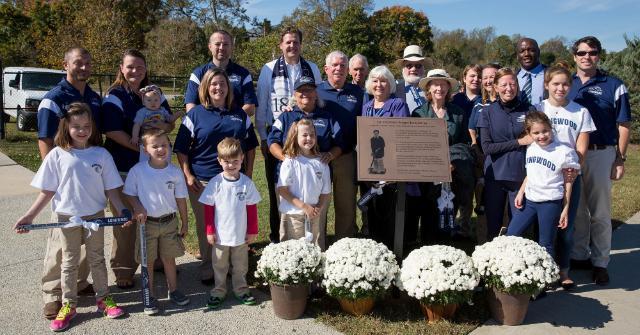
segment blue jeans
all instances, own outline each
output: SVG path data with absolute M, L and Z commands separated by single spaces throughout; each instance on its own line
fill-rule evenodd
M 554 246 L 557 229 L 562 208 L 563 199 L 550 201 L 536 202 L 526 200 L 523 208 L 515 211 L 507 231 L 507 235 L 514 236 L 521 236 L 525 231 L 534 221 L 537 216 L 539 229 L 539 239 L 538 243 L 545 248 L 550 255 L 554 256 Z
M 565 271 L 569 269 L 570 265 L 571 252 L 573 248 L 573 236 L 575 229 L 575 220 L 580 199 L 582 184 L 582 176 L 578 174 L 573 184 L 569 208 L 567 228 L 558 230 L 557 241 L 557 248 L 556 261 L 560 269 Z

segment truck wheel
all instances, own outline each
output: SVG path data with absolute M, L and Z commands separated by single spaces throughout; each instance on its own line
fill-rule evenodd
M 19 131 L 27 131 L 28 129 L 28 125 L 27 118 L 22 112 L 19 108 L 17 111 L 16 120 L 16 126 Z

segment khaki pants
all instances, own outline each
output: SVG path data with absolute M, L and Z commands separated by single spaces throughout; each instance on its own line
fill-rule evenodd
M 227 276 L 230 264 L 232 265 L 231 272 L 232 286 L 234 294 L 238 296 L 248 293 L 249 289 L 246 280 L 246 275 L 248 271 L 248 246 L 246 243 L 241 245 L 233 247 L 216 244 L 211 255 L 215 282 L 215 286 L 210 293 L 212 297 L 225 298 L 227 291 Z
M 199 266 L 200 272 L 200 280 L 208 280 L 214 277 L 212 266 L 212 247 L 208 242 L 206 236 L 204 218 L 204 205 L 198 201 L 202 193 L 203 192 L 193 192 L 189 189 L 189 199 L 196 222 L 196 231 L 198 239 L 199 250 L 201 257 L 201 262 Z M 209 182 L 204 181 L 200 181 L 204 189 Z
M 305 214 L 285 214 L 281 214 L 280 231 L 280 241 L 303 238 L 305 237 Z M 319 216 L 310 220 L 311 232 L 313 236 L 312 242 L 324 250 L 324 245 L 325 241 L 321 233 L 322 231 L 320 225 L 321 217 Z
M 135 245 L 137 233 L 137 224 L 134 220 L 131 226 L 126 227 L 118 226 L 113 226 L 113 237 L 110 264 L 116 278 L 116 281 L 121 280 L 132 280 L 134 275 L 138 268 L 138 264 L 135 260 Z M 133 213 L 132 208 L 126 200 L 122 192 L 122 186 L 118 190 L 123 203 Z M 115 217 L 118 213 L 114 206 L 110 202 L 110 209 Z M 126 180 L 127 173 L 120 172 L 120 174 L 123 180 Z
M 62 246 L 62 263 L 61 268 L 62 294 L 63 302 L 68 302 L 70 305 L 75 307 L 77 302 L 77 287 L 78 267 L 81 251 L 81 245 L 85 243 L 87 257 L 93 280 L 93 284 L 97 299 L 103 298 L 108 294 L 107 275 L 106 264 L 104 254 L 104 228 L 99 228 L 98 231 L 90 231 L 82 227 L 74 227 L 72 228 L 60 228 L 60 239 Z M 82 218 L 85 220 L 104 216 L 104 211 Z M 63 215 L 58 215 L 58 222 L 64 222 L 69 220 L 69 216 Z
M 356 205 L 357 185 L 355 179 L 356 164 L 355 151 L 341 156 L 331 162 L 334 204 L 335 214 L 335 236 L 336 240 L 346 237 L 354 237 L 357 231 L 356 218 Z
M 47 245 L 45 251 L 43 271 L 41 280 L 44 303 L 62 301 L 61 276 L 62 252 L 62 245 L 60 239 L 61 229 L 48 229 Z M 89 268 L 86 255 L 85 247 L 81 245 L 78 270 L 78 279 L 77 286 L 78 290 L 84 290 L 89 284 L 87 279 L 89 275 Z M 58 217 L 56 213 L 52 213 L 51 218 L 52 222 L 58 221 Z

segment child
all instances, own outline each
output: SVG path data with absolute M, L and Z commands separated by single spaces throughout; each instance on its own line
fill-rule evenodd
M 143 107 L 138 110 L 134 119 L 134 125 L 132 131 L 131 144 L 138 146 L 139 145 L 140 133 L 143 126 L 148 123 L 157 121 L 173 123 L 181 115 L 178 113 L 171 115 L 162 105 L 163 100 L 160 88 L 155 85 L 149 85 L 140 89 L 141 94 L 143 94 Z M 149 158 L 145 153 L 143 146 L 140 146 L 140 162 L 146 162 Z M 170 162 L 170 155 L 167 155 L 167 161 Z
M 103 217 L 108 197 L 120 214 L 125 207 L 118 194 L 118 188 L 123 184 L 112 157 L 101 145 L 102 138 L 92 119 L 91 109 L 85 103 L 71 103 L 61 120 L 54 142 L 56 146 L 48 153 L 33 179 L 31 185 L 41 190 L 40 194 L 26 214 L 17 221 L 14 227 L 18 233 L 28 232 L 19 226 L 30 223 L 52 198 L 52 210 L 57 216 L 57 222 L 68 222 L 71 216 L 80 217 L 84 220 Z M 104 228 L 99 228 L 97 232 L 79 227 L 61 228 L 62 258 L 62 267 L 61 281 L 63 305 L 57 316 L 50 324 L 50 330 L 61 331 L 69 327 L 71 319 L 76 316 L 77 294 L 77 275 L 81 244 L 85 244 L 99 311 L 109 318 L 116 318 L 124 315 L 124 310 L 116 305 L 108 290 L 106 268 L 104 254 Z M 125 226 L 131 225 L 130 220 Z
M 578 155 L 580 164 L 583 162 L 588 151 L 589 133 L 596 130 L 594 123 L 588 110 L 582 106 L 567 99 L 572 83 L 572 76 L 566 64 L 559 63 L 545 70 L 544 87 L 550 93 L 548 98 L 535 107 L 548 116 L 552 123 L 556 141 L 564 144 L 571 148 L 575 149 Z M 556 259 L 560 268 L 560 284 L 566 290 L 572 289 L 575 285 L 569 276 L 570 258 L 573 245 L 574 222 L 580 198 L 581 184 L 581 176 L 577 175 L 572 187 L 571 201 L 569 207 L 568 221 L 567 228 L 558 231 Z
M 314 243 L 324 249 L 320 242 L 319 218 L 322 212 L 327 210 L 331 189 L 330 171 L 328 165 L 321 162 L 316 137 L 315 128 L 311 119 L 304 118 L 293 123 L 287 135 L 283 151 L 286 158 L 281 165 L 277 188 L 280 198 L 279 209 L 281 217 L 280 228 L 280 241 L 305 237 L 305 233 L 310 233 L 305 228 L 305 221 L 309 220 Z
M 256 239 L 258 231 L 257 203 L 262 199 L 251 179 L 240 172 L 244 157 L 240 141 L 233 138 L 227 137 L 217 145 L 218 160 L 224 171 L 210 180 L 199 199 L 204 205 L 206 235 L 208 243 L 213 246 L 212 258 L 214 274 L 215 286 L 211 291 L 206 307 L 213 309 L 219 307 L 225 298 L 227 290 L 226 280 L 230 263 L 232 267 L 232 284 L 235 297 L 246 305 L 255 305 L 256 301 L 250 291 L 246 282 L 246 274 L 248 270 L 248 245 Z
M 534 142 L 527 148 L 525 164 L 527 174 L 516 196 L 514 205 L 518 210 L 514 214 L 508 228 L 507 235 L 520 235 L 532 224 L 537 215 L 539 227 L 539 244 L 546 248 L 550 255 L 554 256 L 554 244 L 557 228 L 565 229 L 567 225 L 569 204 L 572 184 L 564 179 L 563 170 L 568 168 L 579 169 L 578 157 L 575 150 L 553 139 L 553 133 L 550 120 L 543 112 L 535 111 L 527 114 L 525 121 L 525 130 Z
M 181 306 L 189 304 L 190 300 L 177 289 L 176 267 L 175 258 L 184 255 L 184 249 L 181 239 L 188 233 L 188 221 L 186 199 L 188 194 L 184 177 L 180 169 L 166 160 L 169 155 L 169 138 L 162 130 L 153 128 L 146 131 L 142 137 L 142 142 L 145 152 L 151 157 L 145 162 L 140 162 L 131 169 L 127 177 L 123 192 L 133 207 L 135 219 L 141 224 L 146 224 L 147 263 L 149 269 L 153 269 L 154 261 L 159 257 L 163 263 L 170 299 L 174 303 Z M 149 271 L 149 285 L 151 293 L 151 305 L 144 310 L 145 314 L 152 315 L 158 313 L 157 301 L 153 292 L 153 271 Z M 140 262 L 140 235 L 136 242 L 136 261 Z M 175 211 L 180 213 L 181 227 L 178 231 L 178 218 Z

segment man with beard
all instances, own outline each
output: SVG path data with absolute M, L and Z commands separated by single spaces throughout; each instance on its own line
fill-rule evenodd
M 544 88 L 544 75 L 546 66 L 539 62 L 540 50 L 537 41 L 533 39 L 524 37 L 520 39 L 516 45 L 517 59 L 521 67 L 517 73 L 517 78 L 521 93 L 521 99 L 528 102 L 533 105 L 540 103 L 547 95 Z
M 90 106 L 94 122 L 98 122 L 100 113 L 101 97 L 91 89 L 87 83 L 91 74 L 92 65 L 90 53 L 85 49 L 80 47 L 74 47 L 67 50 L 64 55 L 63 65 L 66 75 L 61 81 L 44 96 L 38 108 L 38 146 L 42 160 L 54 148 L 54 138 L 57 132 L 60 120 L 66 113 L 67 107 L 74 102 L 83 102 Z M 42 278 L 42 287 L 44 303 L 43 312 L 46 319 L 54 319 L 62 306 L 61 276 L 62 248 L 60 229 L 49 229 L 44 260 L 44 266 Z M 78 295 L 94 295 L 94 290 L 87 280 L 89 272 L 84 245 L 81 249 L 80 264 L 78 270 Z
M 408 106 L 410 113 L 427 102 L 425 94 L 418 86 L 419 81 L 424 77 L 425 71 L 425 63 L 422 48 L 416 45 L 409 45 L 404 49 L 403 58 L 397 60 L 396 65 L 402 68 L 402 72 L 403 80 L 398 80 L 397 82 L 395 96 L 403 100 Z

